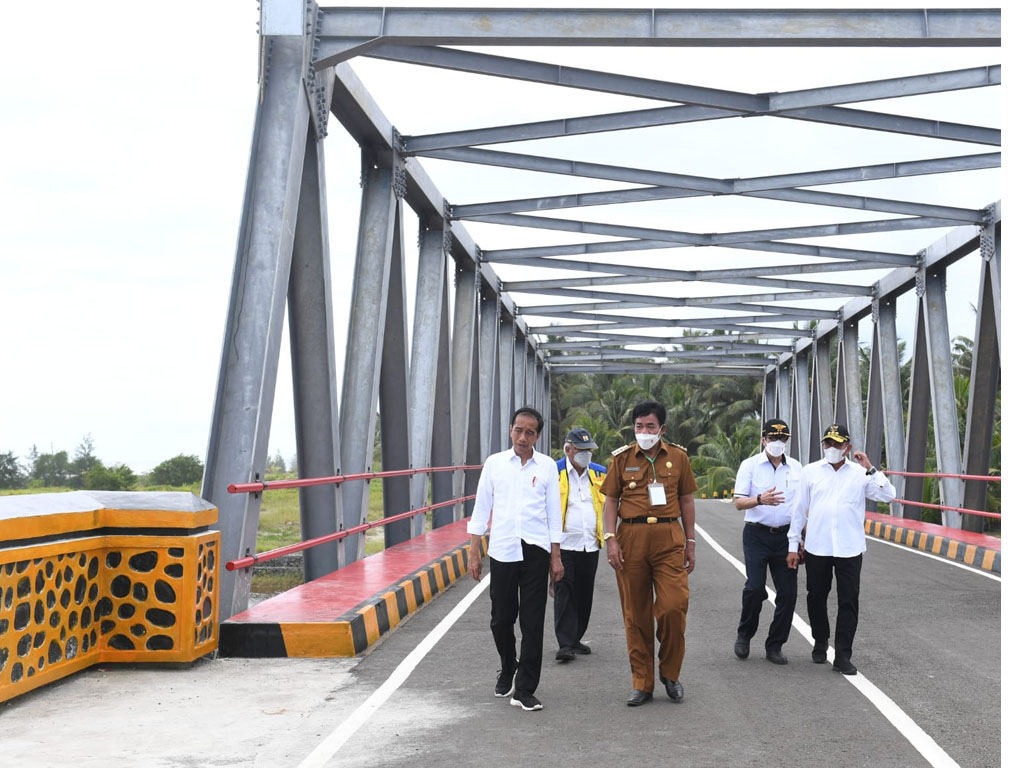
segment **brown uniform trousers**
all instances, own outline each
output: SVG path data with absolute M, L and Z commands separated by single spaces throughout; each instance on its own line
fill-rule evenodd
M 679 680 L 685 649 L 685 632 L 689 598 L 688 574 L 685 569 L 686 536 L 680 523 L 680 496 L 693 493 L 696 487 L 688 457 L 683 449 L 663 441 L 653 467 L 635 444 L 614 453 L 601 491 L 608 497 L 619 498 L 619 516 L 624 519 L 655 517 L 674 520 L 649 524 L 618 524 L 616 535 L 624 560 L 624 570 L 616 572 L 634 689 L 652 692 L 657 679 L 654 668 L 654 641 L 657 636 L 660 675 L 670 680 Z M 651 507 L 647 487 L 656 476 L 656 481 L 665 485 L 666 502 L 665 506 Z

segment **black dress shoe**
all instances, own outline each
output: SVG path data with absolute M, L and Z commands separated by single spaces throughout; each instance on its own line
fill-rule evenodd
M 570 661 L 575 659 L 576 654 L 572 647 L 565 646 L 560 648 L 556 653 L 555 658 L 559 661 Z
M 749 654 L 749 639 L 743 637 L 738 635 L 734 645 L 734 652 L 738 659 L 746 659 Z
M 827 642 L 820 643 L 816 642 L 812 650 L 811 658 L 813 663 L 821 664 L 827 662 L 827 654 L 828 646 Z
M 788 664 L 788 660 L 786 656 L 782 654 L 780 650 L 766 650 L 766 657 L 769 662 L 779 665 L 784 665 Z
M 577 655 L 591 655 L 592 650 L 589 646 L 582 643 L 582 642 L 578 642 L 574 644 L 573 649 Z
M 675 703 L 682 702 L 684 694 L 683 687 L 678 681 L 672 681 L 662 676 L 660 679 L 664 685 L 669 699 Z
M 837 657 L 833 664 L 833 670 L 840 672 L 845 675 L 857 675 L 857 668 L 846 658 L 839 658 Z
M 654 695 L 650 692 L 647 692 L 639 690 L 633 690 L 633 691 L 626 701 L 627 706 L 634 707 L 640 706 L 652 700 Z

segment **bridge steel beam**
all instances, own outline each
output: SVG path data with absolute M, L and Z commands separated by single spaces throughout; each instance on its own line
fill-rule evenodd
M 517 327 L 514 343 L 514 349 L 512 366 L 513 380 L 513 412 L 526 404 L 527 339 L 525 335 Z
M 514 363 L 516 351 L 515 339 L 516 335 L 514 318 L 504 312 L 499 312 L 499 382 L 500 396 L 498 414 L 500 425 L 498 433 L 501 449 L 507 449 L 510 445 L 510 437 L 508 427 L 511 422 L 511 415 L 517 406 L 512 405 L 515 401 L 515 367 Z
M 339 419 L 334 327 L 323 145 L 318 139 L 314 126 L 310 124 L 307 135 L 288 293 L 288 309 L 298 472 L 300 478 L 331 476 L 340 472 L 340 437 L 335 426 Z M 299 493 L 301 535 L 304 540 L 336 532 L 342 523 L 341 493 L 338 484 L 300 488 Z M 339 562 L 339 545 L 335 541 L 302 552 L 304 579 L 309 581 L 337 570 Z M 325 87 L 332 87 L 331 78 L 325 78 Z
M 1001 243 L 1001 233 L 992 222 L 982 232 L 981 247 L 982 267 L 977 305 L 969 400 L 967 413 L 963 464 L 965 475 L 989 475 L 997 400 L 999 391 L 1001 367 L 998 294 L 999 288 L 998 278 Z M 985 481 L 970 480 L 965 482 L 961 506 L 967 509 L 986 510 L 988 485 Z M 974 515 L 963 515 L 963 529 L 979 532 L 984 530 L 984 518 Z
M 810 384 L 811 346 L 801 351 L 794 352 L 791 359 L 794 372 L 793 409 L 794 423 L 791 427 L 792 439 L 797 442 L 791 449 L 803 465 L 811 462 L 811 446 L 815 444 L 819 436 L 812 433 L 813 428 L 811 393 Z
M 372 469 L 390 274 L 393 261 L 392 252 L 399 223 L 399 199 L 395 193 L 395 172 L 383 159 L 363 150 L 363 191 L 354 269 L 352 298 L 341 401 L 339 430 L 342 437 L 341 466 L 343 474 L 364 473 Z M 370 487 L 369 482 L 349 482 L 342 485 L 345 529 L 367 522 Z M 354 562 L 365 555 L 365 534 L 343 539 L 343 564 Z
M 864 422 L 860 374 L 858 322 L 855 318 L 843 322 L 838 328 L 839 347 L 838 351 L 835 407 L 837 420 L 842 419 L 849 429 L 855 450 L 864 450 Z
M 202 488 L 203 497 L 218 506 L 222 557 L 227 560 L 254 553 L 262 494 L 227 494 L 228 484 L 262 480 L 264 476 L 280 350 L 310 114 L 302 79 L 307 67 L 303 38 L 267 37 L 264 44 L 273 49 L 273 57 L 267 59 L 261 72 L 262 98 L 257 107 L 222 352 Z M 221 620 L 247 608 L 252 569 L 221 573 L 219 603 Z
M 409 375 L 410 403 L 410 461 L 413 468 L 430 466 L 439 371 L 440 338 L 447 335 L 448 308 L 447 303 L 448 257 L 444 250 L 445 226 L 441 219 L 420 218 L 419 256 Z M 412 476 L 410 484 L 412 508 L 421 508 L 428 503 L 427 490 L 431 480 L 425 473 Z M 414 529 L 417 535 L 422 532 L 423 519 L 416 515 Z M 449 399 L 441 398 L 446 407 Z M 449 365 L 445 357 L 444 366 Z
M 403 207 L 399 198 L 397 202 L 387 290 L 379 388 L 381 449 L 382 471 L 403 470 L 411 467 L 410 426 L 409 412 L 406 298 L 403 237 L 404 223 Z M 395 477 L 382 479 L 384 518 L 393 517 L 411 510 L 411 477 Z M 384 539 L 386 548 L 408 540 L 413 536 L 414 520 L 406 518 L 384 526 Z
M 451 351 L 452 347 L 449 313 L 449 284 L 447 268 L 447 256 L 445 256 L 446 268 L 440 308 L 440 324 L 436 338 L 437 350 L 437 360 L 433 417 L 430 448 L 430 467 L 455 466 L 453 448 L 453 412 Z M 429 482 L 431 504 L 455 499 L 453 472 L 431 473 Z M 443 508 L 431 511 L 432 528 L 440 527 L 449 517 Z
M 896 328 L 896 304 L 894 296 L 875 303 L 872 315 L 873 323 L 873 336 L 866 441 L 872 460 L 881 461 L 881 436 L 884 435 L 885 455 L 885 468 L 899 472 L 905 471 L 906 445 L 904 435 L 903 396 L 900 372 L 899 343 Z M 897 498 L 904 498 L 905 478 L 894 474 L 890 479 L 897 491 Z M 891 503 L 890 511 L 895 517 L 904 515 L 903 504 Z
M 452 385 L 452 435 L 453 461 L 458 465 L 465 465 L 470 455 L 470 442 L 474 443 L 479 454 L 479 411 L 473 412 L 473 395 L 478 392 L 478 350 L 477 337 L 479 321 L 479 303 L 477 266 L 473 263 L 455 265 L 455 299 L 451 355 Z M 435 522 L 439 525 L 444 525 L 461 517 L 463 505 L 448 507 L 435 511 Z M 453 492 L 456 498 L 461 497 L 465 488 L 465 471 L 459 470 L 453 474 Z
M 776 369 L 767 369 L 762 379 L 762 406 L 761 410 L 762 420 L 765 420 L 778 417 L 778 402 L 777 373 Z
M 906 431 L 906 456 L 905 467 L 907 472 L 921 473 L 926 471 L 928 431 L 928 422 L 931 411 L 930 394 L 930 378 L 926 329 L 925 308 L 921 298 L 924 289 L 923 280 L 918 288 L 918 296 L 916 300 L 915 332 L 912 350 L 912 362 Z M 924 477 L 907 477 L 905 484 L 905 498 L 909 501 L 923 501 Z M 922 520 L 922 508 L 908 505 L 904 513 L 905 517 L 916 520 Z
M 778 417 L 790 425 L 791 439 L 794 431 L 792 424 L 792 399 L 793 395 L 792 378 L 792 364 L 783 366 L 777 368 L 778 406 Z M 790 443 L 790 449 L 792 449 L 792 443 Z
M 816 461 L 820 456 L 820 436 L 828 425 L 832 423 L 835 417 L 835 407 L 832 397 L 831 341 L 835 334 L 835 328 L 816 336 L 813 355 L 814 365 L 812 430 L 811 459 Z
M 480 346 L 479 379 L 480 405 L 480 437 L 481 455 L 484 457 L 501 449 L 497 443 L 500 426 L 499 411 L 500 394 L 499 373 L 499 349 L 498 328 L 499 308 L 496 294 L 482 286 L 480 297 L 480 321 L 479 342 Z

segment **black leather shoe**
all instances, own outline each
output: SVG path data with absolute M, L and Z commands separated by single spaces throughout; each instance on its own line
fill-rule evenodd
M 573 647 L 573 649 L 577 655 L 591 655 L 592 650 L 589 646 L 584 644 L 581 642 L 577 642 Z
M 857 675 L 857 669 L 848 658 L 836 658 L 833 664 L 833 670 L 840 672 L 845 675 Z
M 675 703 L 682 702 L 684 694 L 683 687 L 678 681 L 672 681 L 662 676 L 660 679 L 664 685 L 669 699 Z
M 738 659 L 746 659 L 749 654 L 749 640 L 738 635 L 734 645 L 734 652 Z
M 650 692 L 647 692 L 639 690 L 633 690 L 626 703 L 630 707 L 635 707 L 640 706 L 652 700 L 654 695 Z
M 820 643 L 816 642 L 812 650 L 811 658 L 813 663 L 822 664 L 827 662 L 827 654 L 828 646 L 827 641 Z
M 565 646 L 560 648 L 556 653 L 555 658 L 559 661 L 570 661 L 575 659 L 576 654 L 572 647 Z
M 780 650 L 766 650 L 766 657 L 769 662 L 779 665 L 784 665 L 788 664 L 788 660 L 786 656 L 782 654 Z

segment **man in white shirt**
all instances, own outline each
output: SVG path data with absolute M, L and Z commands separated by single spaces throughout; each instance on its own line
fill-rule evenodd
M 603 512 L 605 497 L 599 489 L 606 472 L 605 467 L 591 461 L 594 451 L 598 446 L 586 428 L 574 428 L 568 432 L 563 448 L 565 457 L 557 461 L 563 530 L 560 552 L 565 571 L 564 578 L 554 585 L 554 628 L 559 647 L 555 657 L 557 661 L 571 661 L 578 655 L 591 655 L 591 647 L 581 642 L 588 627 L 592 608 L 594 583 L 599 560 L 599 551 L 603 546 Z
M 806 523 L 806 534 L 803 544 L 805 552 L 808 615 L 814 641 L 812 662 L 826 663 L 830 628 L 827 612 L 827 600 L 835 573 L 838 604 L 836 620 L 834 670 L 852 676 L 858 671 L 851 661 L 853 641 L 858 622 L 860 577 L 863 555 L 866 550 L 865 521 L 865 500 L 889 502 L 895 498 L 895 488 L 861 451 L 852 452 L 853 463 L 846 460 L 852 449 L 849 432 L 843 424 L 831 424 L 822 438 L 823 459 L 808 465 L 803 471 L 799 502 L 795 509 L 789 535 L 788 561 L 791 568 L 797 568 L 801 531 Z
M 540 679 L 548 576 L 557 583 L 564 574 L 559 552 L 562 532 L 557 470 L 553 459 L 533 450 L 543 426 L 543 416 L 533 408 L 525 407 L 515 411 L 510 431 L 513 448 L 487 457 L 480 475 L 473 514 L 467 528 L 471 536 L 469 571 L 474 580 L 480 581 L 482 540 L 490 517 L 491 527 L 489 545 L 491 613 L 491 630 L 501 662 L 495 692 L 498 697 L 512 696 L 511 704 L 528 711 L 540 710 L 543 706 L 534 694 Z M 518 615 L 522 639 L 521 650 L 517 659 L 514 627 Z
M 748 657 L 750 640 L 757 631 L 762 604 L 767 597 L 766 584 L 769 568 L 777 594 L 775 612 L 765 641 L 766 657 L 770 662 L 781 665 L 789 663 L 781 648 L 789 637 L 797 596 L 797 569 L 787 566 L 788 536 L 800 481 L 801 464 L 784 452 L 791 432 L 786 422 L 780 419 L 772 419 L 764 423 L 761 441 L 763 451 L 742 461 L 736 475 L 734 490 L 734 504 L 737 510 L 744 511 L 743 548 L 746 571 L 746 581 L 742 592 L 741 613 L 734 648 L 735 655 L 742 660 Z

